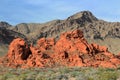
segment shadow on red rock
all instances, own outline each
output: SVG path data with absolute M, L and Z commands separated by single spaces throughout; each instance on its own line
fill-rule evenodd
M 119 55 L 115 55 L 109 52 L 106 46 L 100 46 L 94 43 L 92 44 L 88 44 L 84 37 L 83 32 L 80 30 L 74 30 L 76 31 L 65 32 L 67 33 L 62 33 L 59 40 L 55 42 L 54 38 L 48 38 L 50 39 L 43 38 L 39 39 L 36 46 L 32 46 L 32 44 L 29 48 L 28 45 L 23 39 L 18 38 L 13 40 L 10 45 L 9 48 L 7 55 L 2 59 L 1 58 L 0 62 L 2 65 L 11 67 L 16 68 L 18 67 L 22 68 L 39 67 L 39 68 L 46 67 L 52 67 L 65 66 L 72 67 L 76 66 L 81 67 L 98 67 L 113 68 L 117 68 L 120 64 L 120 57 Z

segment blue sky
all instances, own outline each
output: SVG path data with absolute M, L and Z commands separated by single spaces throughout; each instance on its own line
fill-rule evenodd
M 120 0 L 1 0 L 0 3 L 0 21 L 5 21 L 11 24 L 15 25 L 19 23 L 31 23 L 29 22 L 41 23 L 56 19 L 64 19 L 75 13 L 82 11 L 87 10 L 91 11 L 97 18 L 103 19 L 107 21 L 116 21 L 120 22 Z

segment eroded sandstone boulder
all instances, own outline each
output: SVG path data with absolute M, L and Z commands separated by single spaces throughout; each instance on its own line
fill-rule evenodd
M 8 66 L 15 67 L 20 67 L 24 62 L 25 64 L 25 60 L 27 60 L 27 59 L 31 53 L 31 52 L 27 44 L 23 39 L 18 38 L 16 39 L 15 39 L 10 43 L 9 48 L 7 55 L 3 58 L 2 62 L 4 63 L 4 60 L 9 61 L 5 64 Z
M 29 48 L 27 44 L 23 39 L 18 38 L 13 40 L 10 45 L 9 48 L 8 54 L 4 58 L 0 60 L 0 63 L 6 65 L 4 66 L 17 67 L 25 68 L 34 67 L 40 67 L 38 68 L 47 67 L 52 67 L 65 66 L 72 67 L 76 66 L 83 67 L 97 67 L 114 68 L 118 68 L 116 67 L 120 65 L 120 57 L 119 55 L 115 55 L 109 52 L 107 47 L 103 46 L 100 46 L 94 43 L 90 44 L 88 44 L 84 37 L 83 32 L 80 30 L 74 30 L 76 31 L 65 32 L 67 33 L 62 33 L 59 40 L 55 42 L 54 38 L 48 38 L 50 39 L 43 38 L 39 39 L 36 46 L 31 45 Z M 7 59 L 7 61 L 6 62 L 3 60 Z

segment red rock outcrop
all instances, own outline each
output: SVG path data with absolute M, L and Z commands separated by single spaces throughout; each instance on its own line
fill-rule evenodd
M 19 67 L 24 63 L 25 63 L 27 59 L 31 53 L 31 52 L 27 44 L 23 39 L 18 38 L 16 39 L 15 39 L 10 43 L 8 53 L 3 59 L 1 62 L 4 63 L 4 60 L 9 61 L 5 64 L 8 66 L 15 67 Z
M 18 38 L 12 41 L 9 47 L 9 49 L 8 53 L 4 58 L 0 60 L 0 63 L 6 66 L 15 67 L 13 68 L 19 67 L 23 68 L 36 67 L 50 67 L 67 66 L 71 67 L 75 66 L 84 67 L 90 66 L 88 67 L 97 67 L 114 68 L 118 68 L 116 67 L 120 65 L 120 57 L 119 55 L 115 55 L 109 52 L 107 48 L 108 47 L 103 46 L 99 46 L 99 45 L 92 43 L 94 44 L 88 44 L 84 37 L 83 32 L 80 30 L 76 30 L 74 31 L 68 32 L 61 34 L 60 38 L 59 40 L 55 42 L 54 38 L 47 39 L 45 38 L 41 38 L 41 39 L 37 41 L 37 45 L 36 46 L 32 46 L 31 44 L 30 48 L 23 39 Z

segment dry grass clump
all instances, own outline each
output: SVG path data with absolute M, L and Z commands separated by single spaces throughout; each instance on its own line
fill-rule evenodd
M 6 54 L 8 50 L 8 45 L 0 45 L 0 57 Z

